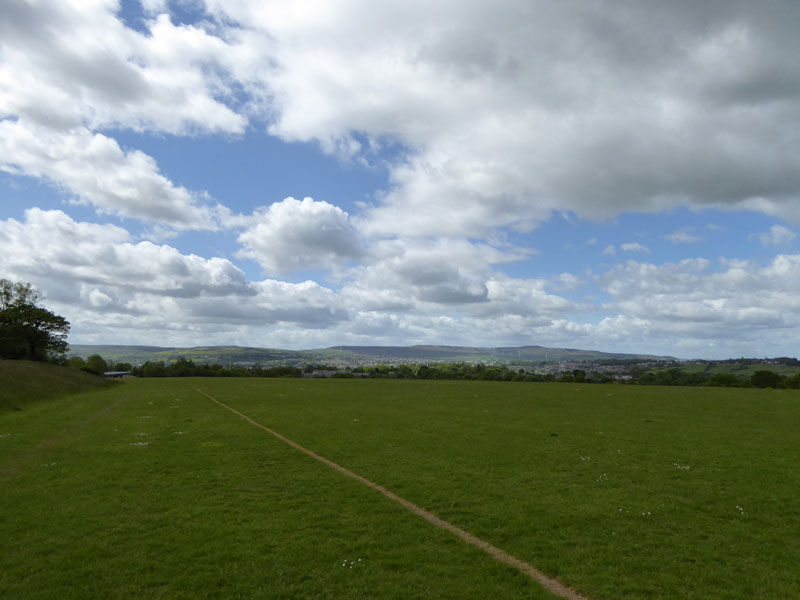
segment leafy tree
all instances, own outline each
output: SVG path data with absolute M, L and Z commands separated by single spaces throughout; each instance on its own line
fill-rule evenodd
M 800 388 L 800 372 L 799 372 L 789 377 L 783 381 L 783 387 L 792 389 L 796 389 Z
M 751 377 L 751 382 L 753 386 L 760 388 L 768 388 L 766 387 L 776 388 L 780 387 L 783 378 L 779 374 L 769 370 L 757 370 Z
M 67 365 L 73 368 L 80 369 L 84 367 L 86 363 L 84 359 L 78 356 L 72 356 L 67 360 Z
M 0 358 L 11 359 L 45 360 L 51 355 L 64 353 L 68 346 L 66 340 L 70 325 L 64 318 L 36 305 L 39 296 L 29 283 L 21 282 L 13 283 L 5 279 L 0 279 Z
M 108 363 L 98 354 L 92 354 L 87 359 L 85 364 L 82 368 L 82 370 L 98 375 L 102 375 L 108 370 Z
M 731 373 L 717 373 L 709 378 L 706 382 L 706 385 L 710 386 L 727 387 L 738 387 L 743 384 L 743 380 Z

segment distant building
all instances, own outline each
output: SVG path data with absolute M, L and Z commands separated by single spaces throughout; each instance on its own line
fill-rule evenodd
M 120 378 L 128 376 L 132 376 L 130 371 L 108 371 L 103 374 L 105 378 Z

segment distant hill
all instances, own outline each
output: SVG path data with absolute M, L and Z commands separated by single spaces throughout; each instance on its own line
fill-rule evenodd
M 108 386 L 110 382 L 100 377 L 72 368 L 44 363 L 13 360 L 0 360 L 0 410 L 19 410 L 27 403 L 56 398 L 70 394 Z
M 526 362 L 533 363 L 575 361 L 590 361 L 616 359 L 672 360 L 672 357 L 604 352 L 562 348 L 548 348 L 539 346 L 505 347 L 472 347 L 425 345 L 407 346 L 336 346 L 328 348 L 296 351 L 290 350 L 228 346 L 208 346 L 188 348 L 118 345 L 71 345 L 70 354 L 85 358 L 96 353 L 108 360 L 139 365 L 149 361 L 173 362 L 182 357 L 200 364 L 259 364 L 263 365 L 319 363 L 338 361 L 367 362 L 412 362 L 431 361 L 454 362 L 487 362 L 503 364 Z
M 502 362 L 513 362 L 517 361 L 538 362 L 590 361 L 609 359 L 647 359 L 672 360 L 672 357 L 637 354 L 614 353 L 564 348 L 548 348 L 540 346 L 505 347 L 474 347 L 422 345 L 404 347 L 400 346 L 337 346 L 328 349 L 355 356 L 415 360 L 440 360 L 467 361 L 478 360 Z

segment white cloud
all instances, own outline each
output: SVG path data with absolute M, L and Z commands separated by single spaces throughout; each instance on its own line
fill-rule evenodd
M 559 290 L 579 291 L 586 282 L 569 273 L 543 278 L 502 276 L 498 265 L 529 258 L 532 252 L 501 243 L 515 232 L 532 232 L 555 213 L 593 219 L 683 205 L 757 211 L 800 224 L 800 76 L 793 61 L 800 50 L 795 24 L 800 18 L 797 2 L 777 2 L 772 11 L 744 3 L 667 3 L 643 2 L 614 5 L 443 0 L 435 3 L 298 0 L 292 3 L 208 0 L 183 6 L 208 12 L 189 26 L 172 23 L 165 0 L 143 0 L 142 32 L 124 26 L 116 0 L 0 2 L 0 167 L 7 173 L 47 180 L 74 201 L 106 214 L 143 220 L 163 240 L 183 229 L 239 229 L 240 253 L 274 275 L 308 269 L 331 269 L 339 291 L 314 282 L 247 281 L 243 271 L 226 259 L 188 254 L 165 243 L 136 242 L 120 227 L 77 222 L 61 211 L 28 210 L 24 221 L 0 221 L 3 276 L 35 281 L 55 304 L 74 315 L 78 335 L 152 341 L 304 346 L 352 341 L 528 343 L 697 347 L 714 340 L 739 344 L 797 329 L 797 256 L 780 255 L 766 266 L 747 261 L 724 261 L 714 267 L 699 258 L 665 266 L 628 262 L 596 277 L 613 300 L 604 306 L 588 306 L 557 295 Z M 158 136 L 240 136 L 250 126 L 288 141 L 312 142 L 338 157 L 388 168 L 390 185 L 352 216 L 325 201 L 285 199 L 245 217 L 171 181 L 153 157 L 115 141 L 118 130 Z M 758 238 L 766 245 L 790 245 L 796 233 L 778 224 Z M 698 240 L 687 228 L 664 236 L 676 244 Z M 650 253 L 642 244 L 621 244 L 620 251 Z M 601 254 L 614 256 L 618 247 L 608 244 Z
M 757 210 L 800 223 L 800 164 L 795 146 L 800 126 L 800 79 L 791 61 L 800 45 L 789 24 L 800 9 L 789 1 L 773 11 L 721 2 L 713 7 L 659 3 L 659 20 L 653 23 L 651 2 L 620 5 L 611 10 L 557 3 L 445 1 L 436 5 L 348 0 L 333 8 L 316 0 L 299 0 L 289 5 L 240 0 L 205 2 L 206 18 L 193 25 L 175 25 L 165 13 L 144 22 L 144 33 L 123 26 L 116 1 L 6 3 L 0 11 L 0 116 L 58 131 L 124 128 L 175 134 L 243 133 L 250 119 L 266 120 L 270 133 L 289 141 L 316 141 L 327 151 L 371 162 L 388 143 L 399 142 L 405 150 L 389 161 L 392 186 L 358 221 L 363 234 L 379 236 L 482 236 L 498 226 L 528 231 L 557 211 L 571 211 L 580 217 L 606 217 L 625 211 L 653 211 L 680 204 Z M 166 2 L 149 0 L 142 5 L 149 16 L 165 11 Z
M 800 255 L 780 255 L 764 267 L 753 261 L 721 261 L 719 270 L 712 270 L 712 262 L 702 259 L 692 259 L 657 266 L 633 261 L 615 267 L 600 277 L 599 281 L 614 300 L 603 307 L 605 311 L 646 323 L 649 336 L 663 339 L 665 344 L 677 347 L 682 340 L 728 340 L 731 344 L 746 348 L 767 339 L 771 348 L 784 346 L 779 340 L 800 326 L 800 308 L 795 301 L 800 288 Z
M 669 234 L 664 235 L 663 238 L 669 241 L 677 244 L 684 243 L 695 243 L 701 241 L 702 238 L 692 234 L 690 228 L 683 228 L 675 231 Z
M 23 223 L 12 219 L 0 222 L 0 240 L 4 249 L 4 268 L 12 278 L 37 282 L 49 296 L 61 302 L 77 300 L 82 295 L 96 306 L 109 306 L 107 299 L 116 299 L 117 307 L 122 306 L 133 293 L 180 297 L 221 296 L 252 293 L 242 271 L 228 260 L 220 258 L 205 259 L 195 255 L 184 255 L 171 246 L 153 244 L 149 242 L 131 243 L 129 233 L 120 227 L 77 222 L 61 211 L 48 211 L 28 209 Z
M 800 14 L 792 2 L 772 12 L 723 2 L 708 6 L 659 3 L 659 20 L 652 21 L 653 2 L 620 5 L 611 10 L 557 3 L 438 2 L 434 8 L 430 4 L 338 2 L 336 10 L 312 0 L 296 2 L 291 6 L 207 1 L 210 13 L 243 24 L 252 39 L 270 39 L 270 62 L 261 67 L 242 61 L 236 68 L 253 73 L 246 83 L 254 98 L 268 99 L 272 117 L 270 131 L 287 140 L 318 141 L 326 151 L 366 157 L 385 140 L 399 140 L 409 152 L 391 165 L 393 187 L 367 215 L 362 230 L 373 235 L 479 235 L 496 226 L 531 227 L 557 210 L 571 210 L 581 217 L 604 217 L 624 211 L 652 211 L 676 205 L 713 206 L 755 209 L 800 222 L 800 165 L 796 146 L 800 81 L 791 59 L 800 44 L 788 23 Z
M 795 232 L 785 226 L 779 225 L 773 225 L 769 232 L 760 234 L 756 236 L 764 246 L 769 246 L 767 245 L 784 246 L 789 244 L 798 236 Z
M 0 5 L 0 156 L 0 168 L 8 172 L 47 179 L 79 201 L 94 206 L 99 212 L 146 220 L 160 225 L 184 229 L 216 229 L 218 209 L 204 206 L 201 196 L 171 182 L 159 169 L 153 158 L 137 150 L 123 150 L 112 136 L 117 128 L 182 135 L 206 133 L 240 134 L 245 130 L 247 118 L 235 110 L 235 88 L 226 65 L 238 51 L 219 37 L 193 26 L 175 26 L 166 14 L 146 23 L 146 33 L 127 28 L 117 16 L 118 2 L 105 0 L 47 0 L 40 2 L 13 2 Z M 162 3 L 147 2 L 145 10 L 163 9 Z
M 403 240 L 384 241 L 374 244 L 364 264 L 350 271 L 348 284 L 342 290 L 343 295 L 352 299 L 357 305 L 369 310 L 394 310 L 439 312 L 443 305 L 459 306 L 490 301 L 489 281 L 492 277 L 492 266 L 515 261 L 528 255 L 521 249 L 502 251 L 488 244 L 474 243 L 464 240 L 442 239 L 437 241 Z
M 200 131 L 240 133 L 247 120 L 225 104 L 232 92 L 229 83 L 214 73 L 236 51 L 223 40 L 193 26 L 174 26 L 165 14 L 148 23 L 148 33 L 141 33 L 127 28 L 115 14 L 119 7 L 117 1 L 97 0 L 46 0 L 38 3 L 21 2 L 5 3 L 0 10 L 0 46 L 4 55 L 0 67 L 0 117 L 17 116 L 53 129 L 128 127 L 140 130 L 150 129 L 178 134 Z
M 619 246 L 623 251 L 627 252 L 650 253 L 649 248 L 638 243 L 624 243 Z
M 148 220 L 179 228 L 216 229 L 215 210 L 202 204 L 185 188 L 176 186 L 161 174 L 153 158 L 139 151 L 124 152 L 116 141 L 104 135 L 81 128 L 65 131 L 53 131 L 18 121 L 0 121 L 0 170 L 43 178 L 74 195 L 75 201 L 93 205 L 99 212 Z
M 237 238 L 243 247 L 237 256 L 255 259 L 268 274 L 283 274 L 305 269 L 330 268 L 340 266 L 349 259 L 359 258 L 364 252 L 358 234 L 349 222 L 347 212 L 326 202 L 306 198 L 301 201 L 289 197 L 255 213 L 252 224 Z

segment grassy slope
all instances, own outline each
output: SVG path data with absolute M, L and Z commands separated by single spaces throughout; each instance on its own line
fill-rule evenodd
M 71 368 L 42 363 L 25 361 L 10 361 L 0 360 L 0 411 L 18 408 L 35 401 L 49 399 L 108 386 L 108 382 L 99 377 Z

